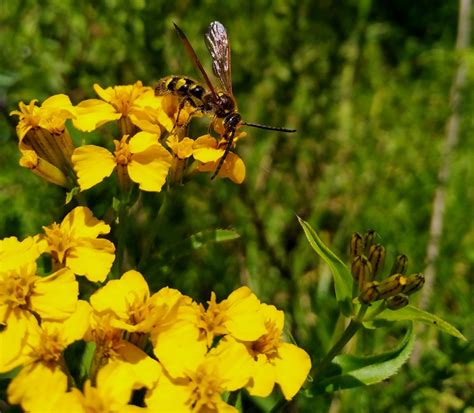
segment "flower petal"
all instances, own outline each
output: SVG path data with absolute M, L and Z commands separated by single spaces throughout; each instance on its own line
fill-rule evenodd
M 135 383 L 135 387 L 138 388 L 144 387 L 151 388 L 156 384 L 162 372 L 161 365 L 155 360 L 150 357 L 143 351 L 128 341 L 122 341 L 117 350 L 122 360 L 126 362 L 133 371 L 136 377 Z
M 90 238 L 95 238 L 102 234 L 108 234 L 110 231 L 110 226 L 103 221 L 96 218 L 88 207 L 76 207 L 65 216 L 60 226 L 62 231 L 75 238 L 83 237 Z
M 166 180 L 167 175 L 172 162 L 172 155 L 160 144 L 154 144 L 144 151 L 133 155 L 132 160 L 128 166 L 128 172 L 131 180 L 139 184 L 140 190 L 149 191 L 160 192 Z
M 286 343 L 282 343 L 278 351 L 278 357 L 274 360 L 276 376 L 276 382 L 279 384 L 286 399 L 289 400 L 297 393 L 305 381 L 310 370 L 311 366 L 311 361 L 309 355 L 302 349 L 292 344 Z
M 77 116 L 73 121 L 74 127 L 82 131 L 89 132 L 94 130 L 108 122 L 119 119 L 122 115 L 116 111 L 116 109 L 110 104 L 97 99 L 89 99 L 91 100 L 86 100 L 80 103 L 76 106 Z
M 76 275 L 84 275 L 89 280 L 93 282 L 103 282 L 109 273 L 115 258 L 115 246 L 111 241 L 104 239 L 92 239 L 82 238 L 77 246 L 70 249 L 66 261 L 66 266 L 72 270 Z
M 35 282 L 32 293 L 30 297 L 30 301 L 31 309 L 39 314 L 42 320 L 63 320 L 71 316 L 76 308 L 79 290 L 77 282 L 73 273 L 68 268 L 64 268 L 47 277 L 41 277 Z
M 78 182 L 81 190 L 86 190 L 99 183 L 106 177 L 110 176 L 116 165 L 115 158 L 107 149 L 93 145 L 86 145 L 75 149 L 71 159 L 73 163 L 74 169 L 78 177 Z
M 138 153 L 144 151 L 153 145 L 158 143 L 159 136 L 155 133 L 145 132 L 141 131 L 143 132 L 139 132 L 130 139 L 129 144 L 129 148 L 131 153 Z
M 263 354 L 259 354 L 257 360 L 254 365 L 252 373 L 252 378 L 250 383 L 247 387 L 250 394 L 254 396 L 265 397 L 269 396 L 273 389 L 275 384 L 276 379 L 275 374 L 275 368 L 271 363 L 267 362 L 267 358 Z
M 21 404 L 24 410 L 30 412 L 44 412 L 53 411 L 52 408 L 62 394 L 66 393 L 67 386 L 67 377 L 58 367 L 54 368 L 49 367 L 41 363 L 34 363 L 22 369 L 20 373 L 12 380 L 7 390 L 9 402 L 13 404 Z
M 156 387 L 148 392 L 145 397 L 145 402 L 151 411 L 158 413 L 181 412 L 192 412 L 191 408 L 188 402 L 192 394 L 190 388 L 186 386 L 188 380 L 180 379 L 173 381 L 165 372 L 161 377 Z

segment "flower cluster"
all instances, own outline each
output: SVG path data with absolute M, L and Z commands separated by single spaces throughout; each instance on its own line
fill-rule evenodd
M 76 185 L 83 191 L 95 186 L 115 171 L 121 189 L 130 189 L 134 182 L 142 191 L 160 192 L 166 182 L 181 182 L 184 177 L 200 172 L 214 172 L 219 161 L 223 156 L 227 142 L 223 138 L 222 122 L 214 121 L 211 125 L 220 137 L 217 139 L 208 134 L 195 139 L 185 136 L 190 117 L 195 116 L 193 108 L 182 107 L 179 97 L 171 95 L 157 96 L 152 88 L 144 86 L 138 81 L 133 85 L 117 86 L 104 89 L 95 84 L 94 88 L 100 99 L 88 99 L 74 106 L 66 95 L 54 95 L 37 107 L 35 99 L 27 105 L 20 103 L 19 110 L 11 113 L 19 117 L 17 131 L 21 156 L 20 165 L 28 168 L 49 182 L 68 188 Z M 117 123 L 119 135 L 108 147 L 93 145 L 74 146 L 66 121 L 72 122 L 73 127 L 82 132 L 90 132 L 110 122 Z M 240 184 L 245 178 L 245 164 L 236 154 L 230 153 L 224 162 L 218 176 Z M 238 132 L 233 145 L 245 134 Z M 181 120 L 183 116 L 187 119 L 183 128 Z
M 267 397 L 278 383 L 286 400 L 293 398 L 305 381 L 311 366 L 309 355 L 297 346 L 283 341 L 284 313 L 273 306 L 261 303 L 248 287 L 240 287 L 219 303 L 213 292 L 207 305 L 199 304 L 177 290 L 166 287 L 152 294 L 143 275 L 134 270 L 126 271 L 120 279 L 107 281 L 86 300 L 79 299 L 79 285 L 76 275 L 83 276 L 93 282 L 106 281 L 115 257 L 115 246 L 102 236 L 109 232 L 109 226 L 95 217 L 87 207 L 77 207 L 68 214 L 61 223 L 44 227 L 44 233 L 21 241 L 11 236 L 0 241 L 0 362 L 0 373 L 21 368 L 8 387 L 8 401 L 30 412 L 59 411 L 75 411 L 80 412 L 146 410 L 157 412 L 177 411 L 182 412 L 228 412 L 237 410 L 225 401 L 225 394 L 246 388 L 250 395 Z M 74 378 L 70 373 L 64 351 L 73 343 L 82 339 L 92 354 L 82 377 Z M 42 255 L 49 258 L 53 274 L 38 275 L 37 260 Z M 129 405 L 133 392 L 143 388 L 141 406 Z

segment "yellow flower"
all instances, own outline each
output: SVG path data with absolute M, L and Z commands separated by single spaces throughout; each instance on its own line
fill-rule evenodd
M 114 245 L 111 241 L 97 237 L 102 234 L 108 234 L 110 231 L 110 226 L 94 217 L 91 210 L 86 207 L 77 207 L 65 216 L 61 224 L 54 223 L 48 227 L 44 227 L 45 234 L 44 238 L 48 244 L 48 251 L 51 255 L 53 259 L 53 263 L 55 268 L 65 267 L 71 269 L 76 275 L 83 275 L 91 281 L 104 281 L 108 274 L 115 258 L 115 249 Z
M 143 86 L 142 82 L 138 81 L 133 85 L 121 85 L 104 89 L 95 83 L 94 89 L 102 100 L 96 99 L 92 99 L 81 102 L 77 107 L 78 115 L 73 123 L 76 128 L 83 131 L 91 131 L 113 120 L 119 120 L 120 130 L 122 134 L 131 134 L 135 132 L 130 117 L 139 115 L 146 108 L 161 110 L 161 101 L 156 97 L 152 88 Z
M 89 329 L 84 338 L 85 340 L 94 342 L 96 346 L 93 365 L 98 367 L 113 362 L 121 363 L 126 365 L 126 369 L 131 370 L 130 373 L 136 376 L 135 381 L 138 388 L 143 387 L 151 388 L 155 385 L 161 374 L 161 367 L 159 363 L 150 357 L 138 347 L 130 342 L 124 339 L 124 330 L 114 327 L 112 324 L 114 317 L 111 313 L 93 311 L 91 314 L 90 325 Z
M 88 323 L 90 307 L 86 301 L 78 301 L 76 310 L 71 317 L 61 322 L 55 322 L 43 321 L 40 327 L 37 323 L 31 323 L 28 332 L 24 338 L 26 342 L 21 356 L 18 361 L 24 366 L 21 371 L 10 383 L 7 390 L 9 402 L 13 404 L 21 404 L 26 411 L 40 411 L 44 409 L 45 393 L 41 394 L 38 389 L 44 388 L 43 378 L 49 383 L 49 392 L 55 390 L 59 394 L 64 391 L 67 381 L 66 374 L 61 370 L 64 363 L 63 352 L 69 344 L 82 338 L 88 327 Z M 58 394 L 51 394 L 51 398 L 56 398 Z
M 195 140 L 193 154 L 194 158 L 202 163 L 197 169 L 202 172 L 214 172 L 218 165 L 219 161 L 225 153 L 226 140 L 223 140 L 219 143 L 216 139 L 209 135 L 204 135 Z M 235 183 L 240 184 L 245 180 L 246 170 L 244 162 L 234 152 L 229 152 L 217 176 L 224 178 L 228 178 Z
M 111 321 L 111 326 L 135 333 L 148 333 L 154 328 L 158 328 L 160 325 L 173 323 L 175 319 L 182 296 L 180 292 L 176 290 L 168 288 L 164 288 L 150 296 L 148 285 L 142 275 L 135 270 L 131 270 L 122 275 L 121 279 L 109 281 L 106 285 L 97 291 L 91 296 L 90 301 L 92 306 L 96 312 L 104 314 L 110 313 L 115 317 Z
M 173 129 L 174 124 L 172 119 L 165 111 L 163 107 L 165 96 L 156 96 L 153 106 L 145 106 L 142 110 L 138 110 L 131 114 L 130 117 L 132 123 L 143 131 L 149 132 L 161 137 L 161 133 L 164 129 L 169 132 Z
M 173 152 L 175 156 L 180 159 L 184 159 L 188 158 L 192 156 L 194 151 L 194 146 L 195 140 L 185 137 L 181 140 L 179 140 L 177 135 L 170 135 L 167 140 L 167 144 Z
M 147 410 L 136 406 L 128 405 L 135 385 L 133 373 L 130 368 L 119 363 L 110 363 L 103 367 L 98 373 L 95 387 L 88 379 L 84 385 L 83 391 L 73 388 L 70 392 L 61 394 L 59 400 L 55 400 L 54 407 L 50 411 L 62 412 L 85 413 L 97 412 L 98 413 L 128 413 L 144 411 Z
M 247 387 L 251 395 L 265 397 L 269 395 L 273 389 L 275 382 L 279 384 L 286 399 L 289 400 L 298 392 L 306 379 L 311 367 L 311 361 L 309 355 L 302 349 L 294 345 L 280 341 L 284 324 L 284 313 L 278 310 L 272 305 L 261 304 L 262 311 L 265 315 L 265 321 L 266 333 L 257 340 L 245 343 L 250 354 L 254 358 L 255 362 L 252 375 L 252 380 L 248 387 Z
M 42 321 L 55 321 L 67 319 L 76 309 L 78 293 L 78 285 L 73 273 L 66 269 L 62 269 L 47 277 L 36 276 L 36 262 L 26 262 L 20 267 L 6 271 L 0 271 L 0 325 L 5 326 L 0 333 L 0 371 L 2 372 L 10 370 L 22 362 L 22 355 L 26 345 L 25 340 L 31 328 L 36 322 L 35 316 L 40 316 Z
M 218 303 L 216 301 L 216 296 L 214 292 L 211 293 L 211 297 L 206 310 L 202 304 L 199 304 L 199 314 L 198 325 L 207 342 L 209 348 L 216 337 L 228 334 L 239 340 L 248 341 L 255 340 L 265 333 L 265 328 L 263 316 L 260 309 L 260 303 L 257 297 L 253 294 L 249 288 L 244 286 L 231 293 L 228 298 Z
M 197 412 L 202 413 L 207 412 L 224 413 L 238 412 L 238 410 L 224 402 L 221 397 L 224 392 L 235 391 L 245 386 L 249 379 L 253 363 L 245 348 L 242 344 L 231 339 L 223 341 L 216 348 L 199 360 L 196 366 L 185 371 L 182 377 L 176 378 L 163 374 L 154 389 L 148 392 L 145 398 L 146 404 L 153 412 Z M 180 357 L 179 352 L 175 357 Z
M 165 182 L 172 160 L 170 153 L 159 143 L 156 135 L 146 132 L 140 132 L 131 138 L 126 135 L 119 141 L 114 141 L 116 149 L 114 155 L 104 148 L 92 145 L 87 145 L 77 148 L 74 152 L 72 159 L 81 190 L 86 190 L 97 184 L 110 175 L 117 168 L 119 181 L 124 188 L 128 188 L 127 179 L 129 178 L 140 186 L 140 190 L 160 192 Z
M 71 156 L 74 149 L 74 145 L 65 125 L 66 120 L 76 117 L 76 111 L 66 95 L 55 95 L 44 101 L 40 108 L 36 106 L 36 100 L 31 101 L 29 105 L 25 105 L 22 101 L 19 105 L 21 111 L 12 111 L 11 115 L 19 115 L 19 122 L 17 126 L 17 133 L 19 140 L 19 148 L 23 156 L 20 161 L 20 165 L 32 169 L 35 173 L 51 182 L 66 186 L 68 173 L 71 167 Z M 55 179 L 48 179 L 48 175 L 54 175 Z M 38 159 L 33 158 L 31 151 L 35 153 Z

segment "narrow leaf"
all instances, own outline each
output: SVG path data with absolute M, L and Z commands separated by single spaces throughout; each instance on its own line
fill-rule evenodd
M 437 328 L 459 339 L 467 341 L 465 337 L 460 331 L 450 324 L 439 317 L 435 315 L 411 305 L 409 305 L 399 310 L 393 311 L 387 309 L 377 315 L 373 321 L 373 323 L 376 327 L 378 321 L 391 321 L 389 322 L 406 320 L 419 321 Z
M 330 392 L 338 390 L 371 385 L 383 381 L 397 373 L 403 364 L 408 360 L 414 345 L 415 337 L 411 323 L 403 339 L 395 349 L 381 354 L 366 357 L 350 355 L 341 355 L 335 358 L 333 364 L 333 376 L 325 378 L 316 385 L 317 390 L 322 391 Z
M 199 232 L 190 236 L 188 241 L 189 241 L 193 249 L 198 249 L 204 246 L 209 243 L 217 243 L 229 241 L 234 240 L 239 238 L 240 236 L 236 231 L 223 229 L 216 229 L 214 230 L 210 230 Z
M 352 314 L 352 278 L 348 269 L 345 265 L 320 239 L 313 228 L 305 221 L 298 217 L 300 223 L 311 246 L 316 252 L 328 265 L 332 273 L 334 281 L 335 287 L 336 298 L 344 315 L 349 316 Z

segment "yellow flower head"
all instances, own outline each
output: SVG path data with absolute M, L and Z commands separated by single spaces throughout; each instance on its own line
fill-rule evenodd
M 234 391 L 245 386 L 250 377 L 253 363 L 245 348 L 242 344 L 231 339 L 222 341 L 217 348 L 201 358 L 194 368 L 189 369 L 179 378 L 173 378 L 166 374 L 162 375 L 156 387 L 147 393 L 146 400 L 147 406 L 155 412 L 167 412 L 171 411 L 188 412 L 238 412 L 238 410 L 224 402 L 221 397 L 224 392 Z
M 158 137 L 154 134 L 146 132 L 140 132 L 130 138 L 126 135 L 119 141 L 114 141 L 116 149 L 114 155 L 104 148 L 92 145 L 86 145 L 76 149 L 72 157 L 74 168 L 78 176 L 78 182 L 81 190 L 86 190 L 99 183 L 105 178 L 111 175 L 114 169 L 117 169 L 119 181 L 123 187 L 127 188 L 127 179 L 139 184 L 140 190 L 160 192 L 165 182 L 172 160 L 172 156 L 158 141 Z
M 128 405 L 130 399 L 135 385 L 133 372 L 130 367 L 120 363 L 110 363 L 103 367 L 98 373 L 95 386 L 94 387 L 89 379 L 85 383 L 82 392 L 76 388 L 71 389 L 68 393 L 62 392 L 53 402 L 47 404 L 52 407 L 47 411 L 67 412 L 82 413 L 101 412 L 99 413 L 138 412 L 145 409 Z
M 252 380 L 248 386 L 250 394 L 258 396 L 265 397 L 269 395 L 273 389 L 275 382 L 279 384 L 286 399 L 289 400 L 297 393 L 305 381 L 311 367 L 311 361 L 309 355 L 302 349 L 292 344 L 286 343 L 282 341 L 282 333 L 284 325 L 284 313 L 271 305 L 261 304 L 261 310 L 264 315 L 266 332 L 259 339 L 246 343 L 248 351 L 255 361 L 252 377 Z
M 110 231 L 110 226 L 94 217 L 91 210 L 86 207 L 77 207 L 65 216 L 61 224 L 54 223 L 48 227 L 44 227 L 45 234 L 44 238 L 48 244 L 48 251 L 51 255 L 53 259 L 53 263 L 56 268 L 65 267 L 71 269 L 76 275 L 84 275 L 91 281 L 104 281 L 108 274 L 115 258 L 115 249 L 114 245 L 111 241 L 97 237 L 102 234 L 108 234 Z
M 102 314 L 112 314 L 114 317 L 111 322 L 112 326 L 131 332 L 148 333 L 154 328 L 158 328 L 162 324 L 168 324 L 173 322 L 176 318 L 178 308 L 182 295 L 176 290 L 165 288 L 150 296 L 148 285 L 143 277 L 139 272 L 132 270 L 122 275 L 121 279 L 109 281 L 106 285 L 94 293 L 91 297 L 90 302 L 95 311 Z
M 239 340 L 249 341 L 258 339 L 265 331 L 264 319 L 260 310 L 260 303 L 258 299 L 251 291 L 248 287 L 241 287 L 230 294 L 228 298 L 218 303 L 216 301 L 216 296 L 214 292 L 211 293 L 211 297 L 206 310 L 202 304 L 199 305 L 199 313 L 198 326 L 206 340 L 209 348 L 212 345 L 214 338 L 220 336 L 228 334 Z
M 78 301 L 76 310 L 71 317 L 61 322 L 42 322 L 41 327 L 36 323 L 31 323 L 24 339 L 26 343 L 16 365 L 24 365 L 23 369 L 11 382 L 7 390 L 9 402 L 13 404 L 21 404 L 27 411 L 41 411 L 46 405 L 41 406 L 45 401 L 45 395 L 37 391 L 43 388 L 43 379 L 51 385 L 47 392 L 56 390 L 60 393 L 50 395 L 53 399 L 66 390 L 67 376 L 62 370 L 63 352 L 69 344 L 82 338 L 88 327 L 88 323 L 90 307 L 86 301 Z
M 104 89 L 98 85 L 94 85 L 94 89 L 102 100 L 96 99 L 92 99 L 81 102 L 77 107 L 78 114 L 77 118 L 73 121 L 74 126 L 80 130 L 85 131 L 92 131 L 106 123 L 115 120 L 120 120 L 121 124 L 121 133 L 128 134 L 133 132 L 132 124 L 130 120 L 132 116 L 140 116 L 141 112 L 146 108 L 157 109 L 161 109 L 161 101 L 155 96 L 152 88 L 143 86 L 142 82 L 138 81 L 133 85 L 127 85 L 111 87 Z
M 75 118 L 77 112 L 66 95 L 56 95 L 45 100 L 41 107 L 36 106 L 36 100 L 31 101 L 29 105 L 25 105 L 22 101 L 19 105 L 21 111 L 12 111 L 10 115 L 15 115 L 19 116 L 19 122 L 17 126 L 17 133 L 19 140 L 19 148 L 23 155 L 20 165 L 41 172 L 45 167 L 47 171 L 52 168 L 49 165 L 53 166 L 63 173 L 61 180 L 67 180 L 66 175 L 68 174 L 71 164 L 70 158 L 74 149 L 74 145 L 65 125 L 66 120 Z M 46 164 L 38 166 L 39 162 L 31 162 L 31 155 L 27 151 L 32 151 L 36 154 L 38 158 L 46 162 Z M 53 173 L 43 172 L 47 176 Z M 36 174 L 43 177 L 41 173 Z M 50 179 L 50 182 L 57 183 Z
M 197 169 L 202 172 L 214 172 L 225 151 L 226 141 L 218 142 L 216 139 L 209 135 L 205 135 L 196 139 L 194 143 L 193 157 L 201 163 Z M 246 173 L 245 163 L 234 152 L 229 152 L 217 176 L 224 178 L 228 178 L 235 183 L 240 184 L 244 181 Z

